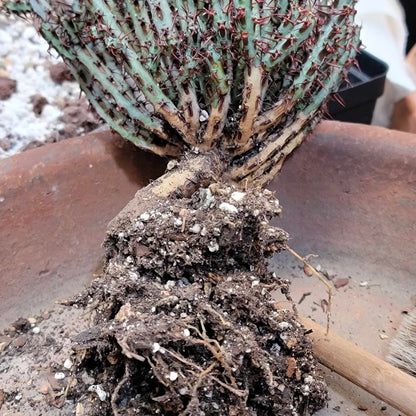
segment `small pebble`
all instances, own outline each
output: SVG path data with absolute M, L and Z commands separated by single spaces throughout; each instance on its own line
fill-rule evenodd
M 211 252 L 215 252 L 219 250 L 219 246 L 217 242 L 215 240 L 211 240 L 208 244 L 208 250 Z
M 103 385 L 97 384 L 99 385 L 91 385 L 88 389 L 89 393 L 90 392 L 96 393 L 100 400 L 101 401 L 105 401 L 107 397 L 107 393 L 104 390 L 102 386 Z
M 227 212 L 231 214 L 233 214 L 238 213 L 238 209 L 233 205 L 225 202 L 223 202 L 219 205 L 219 209 L 222 211 Z
M 206 121 L 207 119 L 208 121 L 209 116 L 208 112 L 206 110 L 202 110 L 200 113 L 199 121 L 202 122 Z
M 177 380 L 178 376 L 178 373 L 173 371 L 171 371 L 169 375 L 169 379 L 172 381 L 173 381 Z
M 282 321 L 284 322 L 281 322 L 278 324 L 279 328 L 283 330 L 287 329 L 291 326 L 288 322 Z
M 191 232 L 195 234 L 199 234 L 201 230 L 201 225 L 199 224 L 195 224 L 188 230 Z
M 314 380 L 314 379 L 311 375 L 307 375 L 309 376 L 305 377 L 304 382 L 307 384 L 311 384 Z
M 141 220 L 145 222 L 149 220 L 150 218 L 150 217 L 149 213 L 146 212 L 140 215 L 140 220 Z
M 166 170 L 169 171 L 173 169 L 178 165 L 178 161 L 176 160 L 170 160 L 167 165 L 167 166 Z
M 239 202 L 243 200 L 246 194 L 247 193 L 236 191 L 231 194 L 231 199 L 232 199 L 237 202 Z
M 38 327 L 34 327 L 32 330 L 33 333 L 35 334 L 39 334 L 40 332 L 40 328 Z
M 33 105 L 33 112 L 36 114 L 34 115 L 40 116 L 45 105 L 48 104 L 48 100 L 46 98 L 39 94 L 34 94 L 36 95 L 31 96 L 30 100 Z
M 84 384 L 88 385 L 92 385 L 95 381 L 96 380 L 85 371 L 81 374 L 81 379 Z
M 14 347 L 19 348 L 25 345 L 27 341 L 28 338 L 27 335 L 23 335 L 18 337 L 13 340 L 12 345 Z
M 66 369 L 70 370 L 73 365 L 73 363 L 70 358 L 67 358 L 64 363 L 63 365 Z
M 40 393 L 44 395 L 48 394 L 49 390 L 49 386 L 46 384 L 45 384 L 41 386 L 40 389 Z
M 57 380 L 63 380 L 65 378 L 65 374 L 62 372 L 57 372 L 56 374 L 55 372 L 54 378 Z

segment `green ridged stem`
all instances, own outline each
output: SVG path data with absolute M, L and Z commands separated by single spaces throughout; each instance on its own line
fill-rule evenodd
M 40 31 L 50 44 L 64 57 L 96 111 L 120 134 L 140 147 L 163 154 L 176 154 L 196 145 L 204 151 L 216 146 L 233 158 L 261 154 L 263 145 L 278 137 L 299 118 L 308 114 L 313 120 L 320 116 L 322 107 L 328 96 L 342 81 L 353 61 L 359 41 L 353 15 L 354 0 L 264 0 L 219 0 L 211 2 L 198 0 L 0 0 L 2 8 L 7 12 L 19 14 L 33 13 L 41 20 Z M 308 128 L 300 122 L 298 129 Z M 268 116 L 277 117 L 269 122 Z

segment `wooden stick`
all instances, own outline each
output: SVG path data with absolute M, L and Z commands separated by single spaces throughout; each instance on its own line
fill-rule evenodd
M 320 363 L 377 397 L 408 416 L 416 416 L 416 379 L 361 348 L 349 342 L 332 332 L 327 335 L 325 328 L 305 317 L 297 316 L 298 321 L 304 325 L 305 329 L 314 331 L 309 336 L 314 343 L 313 351 Z

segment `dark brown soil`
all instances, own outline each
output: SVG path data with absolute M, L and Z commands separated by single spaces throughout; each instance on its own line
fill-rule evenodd
M 288 235 L 284 231 L 270 226 L 269 220 L 280 212 L 279 203 L 268 190 L 246 193 L 216 184 L 206 189 L 200 189 L 190 199 L 161 200 L 137 218 L 120 221 L 117 233 L 110 234 L 105 243 L 108 258 L 104 273 L 72 303 L 91 312 L 89 328 L 72 337 L 71 350 L 72 367 L 63 371 L 72 383 L 63 383 L 60 395 L 48 396 L 48 402 L 62 413 L 36 413 L 36 414 L 119 415 L 303 415 L 310 414 L 325 406 L 327 399 L 326 385 L 319 372 L 303 327 L 296 321 L 289 295 L 289 282 L 281 280 L 267 270 L 266 257 L 284 247 Z M 8 373 L 4 363 L 16 352 L 14 337 L 0 357 L 0 379 Z M 16 408 L 16 395 L 4 388 L 5 406 Z M 26 345 L 34 345 L 26 342 L 19 349 L 24 358 Z

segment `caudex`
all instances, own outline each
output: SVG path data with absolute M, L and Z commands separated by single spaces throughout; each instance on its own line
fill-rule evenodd
M 110 414 L 154 414 L 283 415 L 313 412 L 324 405 L 326 394 L 306 347 L 301 327 L 286 313 L 275 314 L 271 292 L 276 288 L 286 291 L 286 284 L 268 273 L 264 258 L 271 252 L 286 248 L 287 233 L 269 226 L 268 220 L 281 211 L 278 202 L 263 188 L 279 171 L 286 157 L 293 152 L 324 114 L 327 99 L 347 76 L 348 69 L 354 64 L 359 41 L 359 30 L 354 22 L 355 0 L 31 0 L 2 0 L 0 9 L 22 16 L 31 16 L 41 35 L 60 53 L 96 112 L 118 133 L 141 148 L 172 159 L 168 172 L 141 191 L 109 225 L 105 244 L 107 260 L 104 276 L 88 289 L 85 295 L 95 307 L 98 341 L 90 344 L 90 360 L 97 361 L 107 384 L 113 379 Z M 154 303 L 150 312 L 147 297 Z M 102 357 L 105 351 L 112 366 Z

